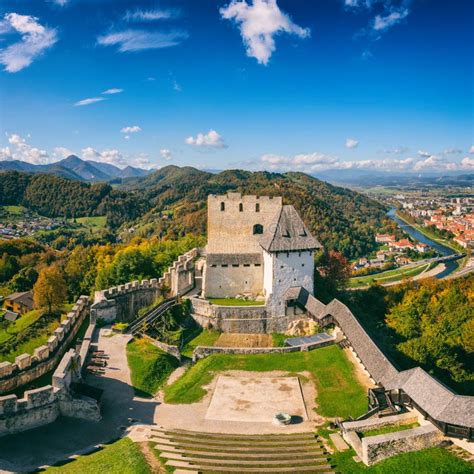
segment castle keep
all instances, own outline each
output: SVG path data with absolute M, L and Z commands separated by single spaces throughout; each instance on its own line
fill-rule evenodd
M 273 197 L 243 196 L 239 193 L 229 193 L 225 195 L 208 195 L 208 242 L 205 250 L 206 258 L 203 273 L 203 297 L 208 298 L 229 298 L 241 296 L 265 301 L 267 314 L 273 316 L 285 316 L 285 303 L 288 292 L 291 288 L 301 287 L 313 294 L 314 251 L 322 247 L 310 233 L 292 205 L 282 205 L 282 197 Z

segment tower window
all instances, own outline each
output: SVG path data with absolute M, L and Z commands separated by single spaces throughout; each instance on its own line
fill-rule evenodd
M 239 212 L 243 212 L 243 204 L 241 203 L 239 203 Z
M 226 203 L 222 202 L 220 204 L 220 209 L 221 211 L 225 211 L 225 204 Z
M 260 224 L 255 224 L 253 227 L 253 233 L 254 235 L 259 234 L 263 234 L 263 226 Z
M 260 212 L 260 204 L 258 203 L 256 203 L 256 209 L 255 207 L 256 212 Z

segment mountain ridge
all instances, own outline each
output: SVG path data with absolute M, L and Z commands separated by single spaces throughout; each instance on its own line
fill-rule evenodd
M 81 180 L 89 182 L 107 182 L 119 179 L 127 179 L 135 177 L 142 177 L 147 175 L 150 171 L 139 168 L 128 166 L 122 169 L 109 163 L 103 163 L 91 160 L 84 160 L 72 154 L 60 161 L 44 165 L 38 165 L 19 160 L 0 161 L 0 172 L 13 171 L 25 172 L 38 174 L 39 173 L 49 174 L 66 178 L 71 179 Z

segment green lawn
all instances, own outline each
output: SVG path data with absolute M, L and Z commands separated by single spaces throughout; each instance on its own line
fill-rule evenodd
M 209 383 L 217 372 L 228 370 L 264 371 L 282 370 L 292 373 L 308 371 L 313 375 L 317 391 L 317 412 L 323 416 L 346 418 L 350 416 L 357 417 L 367 411 L 367 398 L 365 389 L 358 382 L 354 372 L 354 367 L 339 347 L 334 345 L 307 352 L 276 354 L 238 355 L 227 355 L 221 354 L 213 355 L 200 361 L 193 366 L 180 378 L 171 385 L 164 388 L 166 403 L 191 403 L 201 400 L 207 391 L 202 387 Z
M 359 437 L 368 437 L 402 431 L 415 428 L 421 425 L 416 422 L 412 423 L 406 424 L 391 425 L 359 433 Z
M 177 359 L 162 351 L 144 339 L 135 339 L 127 345 L 127 358 L 131 373 L 132 386 L 140 393 L 144 395 L 154 396 L 157 391 L 161 387 L 173 370 L 179 366 Z
M 213 346 L 219 337 L 220 333 L 216 331 L 208 330 L 200 330 L 200 332 L 194 337 L 185 344 L 181 351 L 181 354 L 187 357 L 192 357 L 193 350 L 198 346 Z
M 256 306 L 265 305 L 265 301 L 249 300 L 244 300 L 236 298 L 207 298 L 213 304 L 223 306 Z
M 84 474 L 148 474 L 152 472 L 147 462 L 138 445 L 134 443 L 128 438 L 123 438 L 115 442 L 92 454 L 81 456 L 67 464 L 60 466 L 47 468 L 45 473 L 71 474 L 75 474 L 79 473 Z
M 6 206 L 2 206 L 5 211 L 12 215 L 19 216 L 23 215 L 25 208 L 21 206 L 8 205 Z
M 100 230 L 105 228 L 107 224 L 107 220 L 106 216 L 92 216 L 90 217 L 80 217 L 75 219 L 75 222 L 80 225 L 94 231 Z M 69 219 L 69 222 L 74 222 L 74 219 Z
M 352 449 L 344 452 L 337 452 L 330 457 L 331 465 L 335 466 L 334 470 L 339 473 L 344 474 L 358 474 L 362 473 L 373 474 L 472 474 L 473 470 L 472 464 L 459 458 L 445 449 L 439 448 L 432 448 L 398 455 L 380 462 L 372 466 L 368 467 L 361 463 L 357 463 L 351 458 L 356 454 Z
M 59 325 L 58 319 L 52 319 L 47 325 L 34 332 L 33 335 L 25 340 L 20 340 L 13 350 L 5 354 L 0 354 L 0 362 L 6 361 L 13 362 L 17 356 L 26 353 L 32 355 L 35 349 L 45 344 L 54 331 Z M 23 315 L 14 322 L 9 325 L 5 330 L 0 330 L 0 344 L 10 341 L 15 338 L 21 338 L 23 332 L 39 320 L 44 314 L 39 310 L 33 310 Z M 62 314 L 61 319 L 65 318 L 67 313 L 72 309 L 73 304 L 65 304 L 62 308 Z
M 362 277 L 358 277 L 349 279 L 349 287 L 352 288 L 367 286 L 375 282 L 383 284 L 384 283 L 389 283 L 401 280 L 409 277 L 413 277 L 419 274 L 430 266 L 430 264 L 423 264 L 405 269 L 401 268 L 384 272 L 379 273 L 374 275 L 370 275 Z

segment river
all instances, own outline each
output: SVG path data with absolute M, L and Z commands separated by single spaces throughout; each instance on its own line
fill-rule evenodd
M 444 256 L 450 255 L 457 253 L 452 249 L 432 240 L 398 217 L 396 215 L 396 209 L 392 208 L 387 214 L 390 218 L 396 222 L 400 228 L 413 238 L 420 242 L 427 244 Z M 439 279 L 444 277 L 456 270 L 458 267 L 456 261 L 445 262 L 445 269 L 435 277 Z

